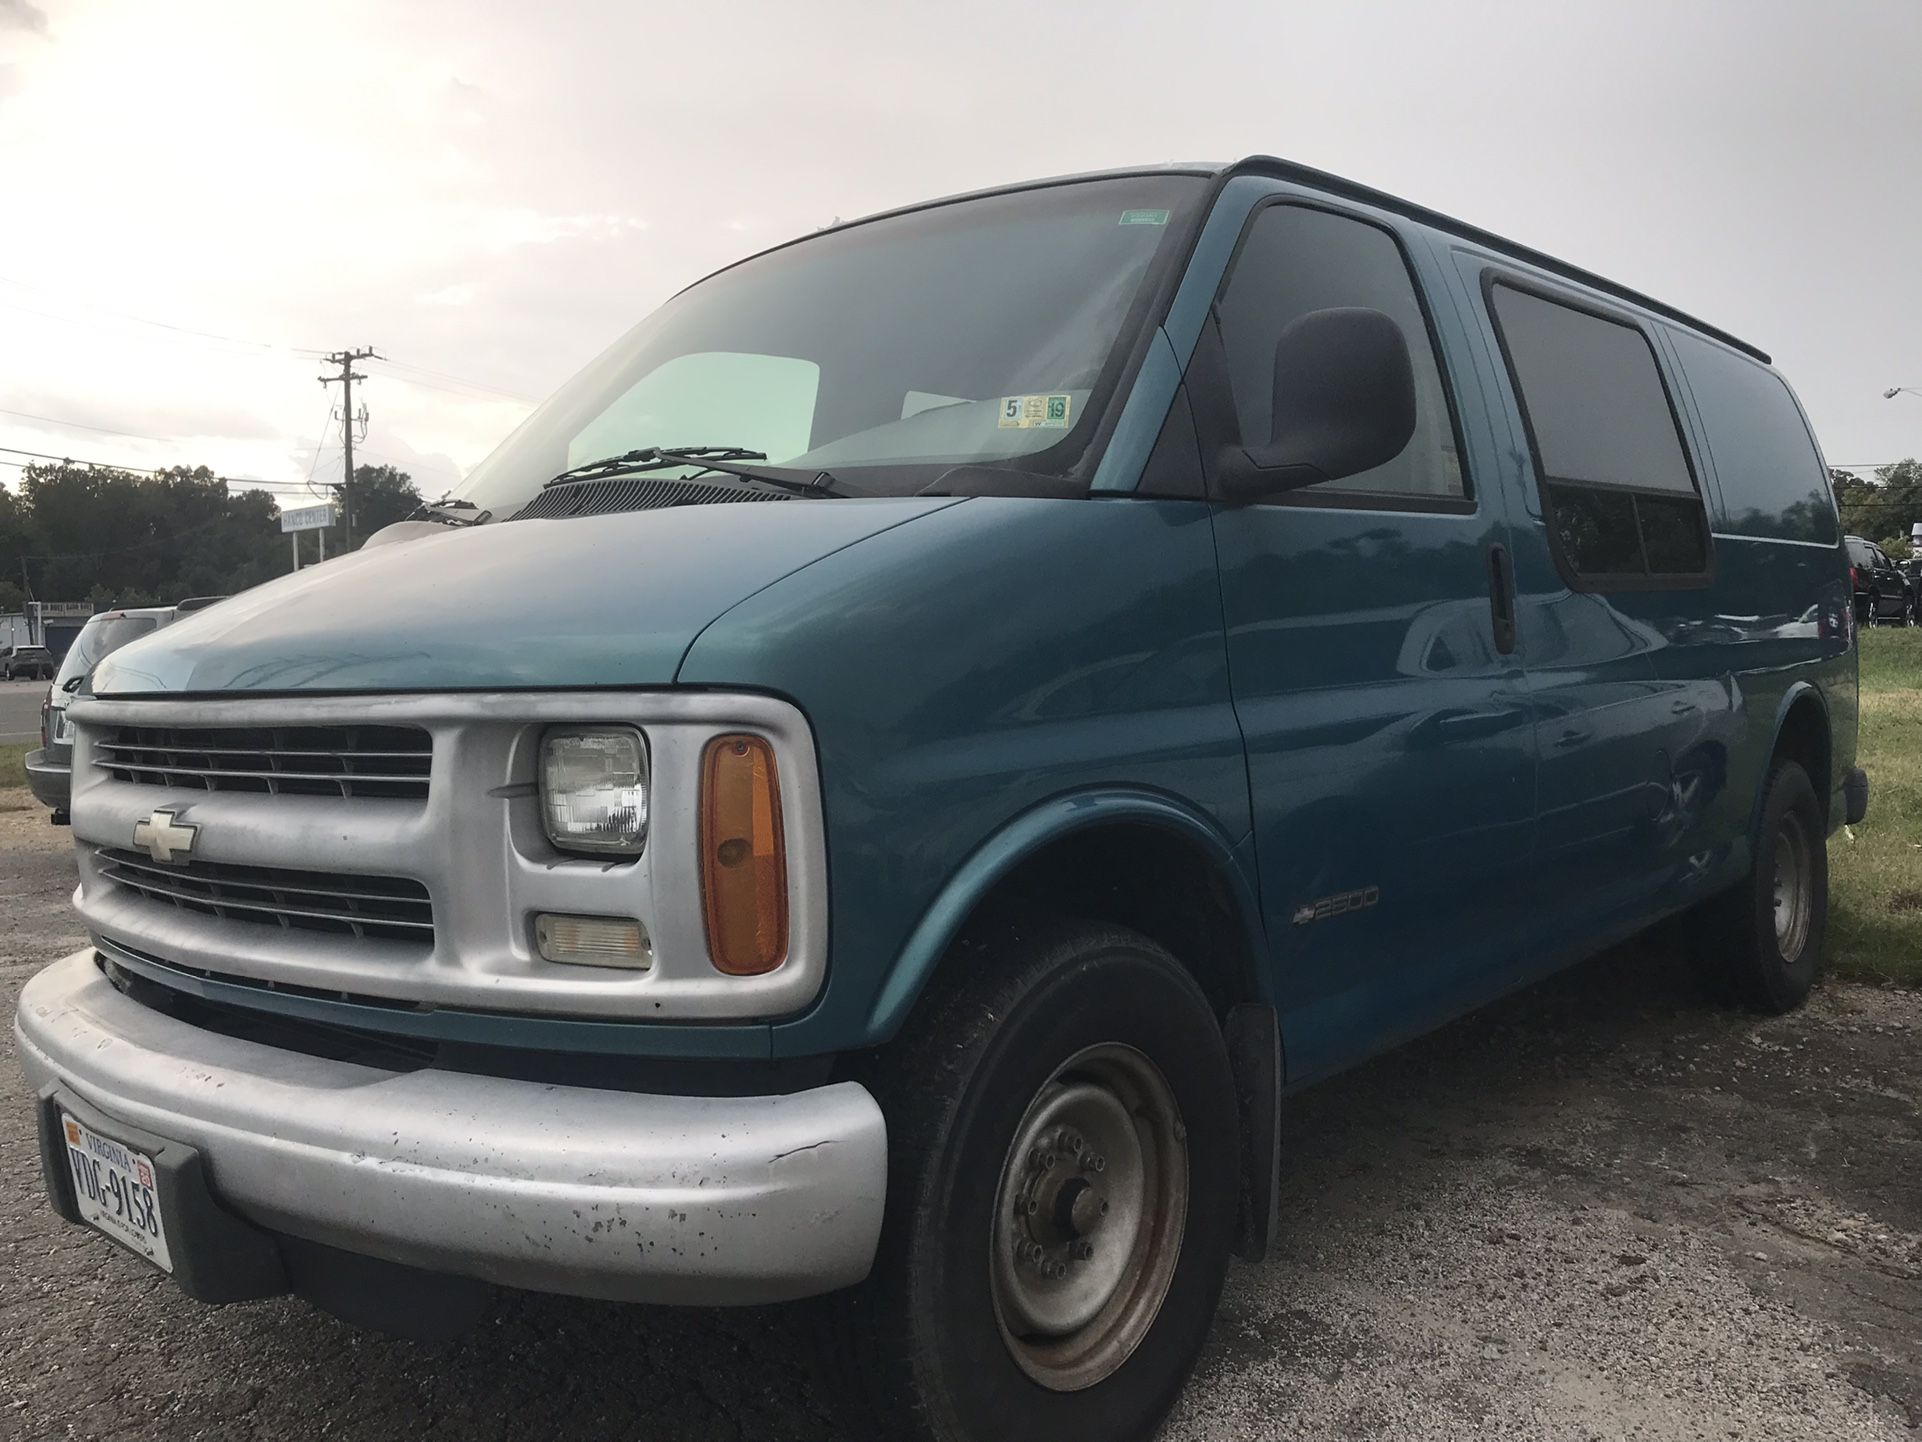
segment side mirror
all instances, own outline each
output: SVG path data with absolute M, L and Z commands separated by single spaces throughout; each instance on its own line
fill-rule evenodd
M 1389 462 L 1402 452 L 1414 433 L 1416 407 L 1412 366 L 1402 327 L 1383 313 L 1370 308 L 1344 307 L 1319 310 L 1299 317 L 1282 332 L 1275 349 L 1272 437 L 1265 443 L 1227 447 L 1218 470 L 1222 489 L 1231 497 L 1246 499 L 1354 476 Z

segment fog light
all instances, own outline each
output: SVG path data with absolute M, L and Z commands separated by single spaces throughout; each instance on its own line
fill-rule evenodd
M 538 951 L 549 962 L 645 970 L 652 966 L 651 943 L 644 929 L 637 921 L 627 918 L 538 914 L 535 919 L 535 932 Z

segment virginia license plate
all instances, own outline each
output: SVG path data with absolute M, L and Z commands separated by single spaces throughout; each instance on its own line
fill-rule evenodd
M 62 1131 L 78 1209 L 83 1220 L 167 1272 L 173 1270 L 160 1208 L 159 1178 L 151 1159 L 61 1112 Z

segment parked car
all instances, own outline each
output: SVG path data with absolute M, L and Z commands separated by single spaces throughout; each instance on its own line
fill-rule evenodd
M 1871 625 L 1880 622 L 1907 623 L 1914 611 L 1912 583 L 1902 569 L 1875 543 L 1857 536 L 1847 536 L 1845 540 L 1849 558 L 1849 570 L 1857 623 Z
M 67 721 L 67 706 L 99 660 L 129 642 L 221 598 L 211 597 L 185 600 L 174 606 L 120 609 L 98 612 L 88 619 L 64 657 L 41 707 L 41 747 L 24 758 L 28 784 L 36 798 L 51 809 L 56 825 L 68 822 L 71 750 Z
M 1732 992 L 1772 1012 L 1798 1005 L 1821 966 L 1830 833 L 1869 805 L 1857 733 L 1848 562 L 1824 464 L 1799 405 L 1762 351 L 1658 301 L 1396 198 L 1282 161 L 1015 185 L 828 229 L 723 270 L 685 290 L 572 380 L 412 530 L 158 631 L 105 658 L 72 708 L 82 949 L 27 983 L 16 1022 L 57 1211 L 116 1240 L 207 1302 L 293 1291 L 360 1321 L 443 1333 L 476 1318 L 492 1285 L 642 1302 L 737 1304 L 837 1293 L 822 1325 L 873 1438 L 1144 1440 L 1179 1393 L 1208 1331 L 1230 1253 L 1259 1259 L 1277 1229 L 1280 1097 L 1677 914 L 1701 918 L 1699 958 Z
M 53 677 L 55 664 L 49 650 L 41 644 L 8 643 L 0 646 L 0 680 L 43 679 Z

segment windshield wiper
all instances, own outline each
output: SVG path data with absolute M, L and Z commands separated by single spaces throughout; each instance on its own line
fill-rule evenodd
M 491 511 L 479 511 L 471 516 L 462 513 L 476 510 L 475 502 L 444 496 L 438 500 L 431 502 L 421 502 L 406 519 L 424 519 L 457 526 L 482 525 L 491 518 Z
M 647 447 L 571 467 L 545 483 L 542 490 L 588 479 L 690 466 L 700 472 L 718 472 L 770 485 L 797 494 L 830 497 L 841 496 L 833 476 L 823 469 L 805 480 L 777 470 L 740 464 L 744 461 L 766 459 L 765 453 L 737 447 L 711 446 L 687 446 L 679 447 Z

